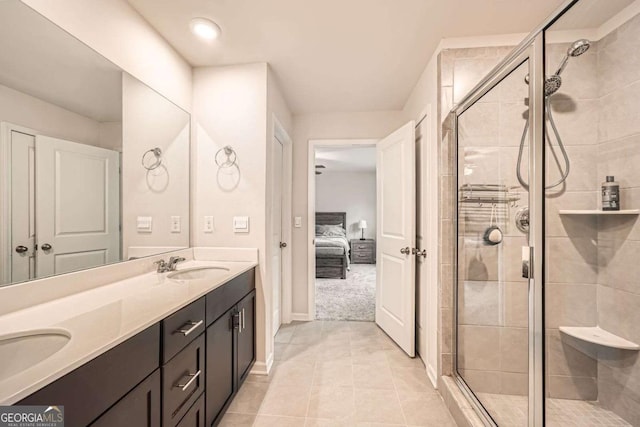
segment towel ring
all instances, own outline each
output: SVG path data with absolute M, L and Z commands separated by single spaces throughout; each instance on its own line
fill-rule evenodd
M 236 153 L 231 146 L 225 146 L 217 151 L 215 155 L 215 163 L 221 168 L 228 168 L 236 165 L 237 157 Z M 225 161 L 224 157 L 219 155 L 222 153 L 227 156 Z
M 162 150 L 157 147 L 147 151 L 143 154 L 141 162 L 144 168 L 150 171 L 155 169 L 159 167 L 162 163 Z M 149 165 L 146 160 L 149 154 L 153 154 L 155 157 L 155 162 Z

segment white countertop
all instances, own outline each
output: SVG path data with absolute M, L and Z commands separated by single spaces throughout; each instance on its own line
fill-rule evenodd
M 201 261 L 189 260 L 178 265 L 178 270 L 202 266 L 219 266 L 229 268 L 227 274 L 215 280 L 190 281 L 186 283 L 167 279 L 167 273 L 159 274 L 155 272 L 146 273 L 15 311 L 0 316 L 0 336 L 29 330 L 59 328 L 66 330 L 71 336 L 70 341 L 60 350 L 43 361 L 0 382 L 0 404 L 7 405 L 15 403 L 126 340 L 235 277 L 258 265 L 253 261 Z M 21 357 L 17 354 L 11 357 Z

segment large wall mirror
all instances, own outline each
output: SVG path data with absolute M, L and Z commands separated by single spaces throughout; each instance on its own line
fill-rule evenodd
M 190 117 L 188 113 L 131 76 L 18 0 L 3 0 L 0 6 L 0 286 L 189 247 L 189 177 Z

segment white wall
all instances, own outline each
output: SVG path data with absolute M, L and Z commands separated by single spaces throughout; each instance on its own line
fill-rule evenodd
M 101 135 L 102 126 L 100 122 L 78 114 L 5 86 L 0 85 L 0 120 L 31 129 L 44 135 L 85 144 L 100 146 L 120 151 L 121 137 L 113 138 L 106 135 Z M 110 141 L 110 146 L 105 145 Z
M 189 115 L 136 79 L 124 73 L 123 82 L 123 146 L 122 167 L 123 197 L 122 216 L 123 257 L 139 256 L 139 253 L 129 254 L 130 247 L 160 248 L 150 252 L 167 251 L 161 248 L 179 248 L 189 247 L 189 160 L 190 150 Z M 162 150 L 162 166 L 148 172 L 141 164 L 142 157 L 147 150 L 156 147 Z M 153 224 L 151 233 L 137 231 L 137 216 L 152 216 Z M 171 231 L 171 216 L 179 216 L 181 220 L 181 229 L 179 233 Z
M 191 109 L 192 70 L 188 63 L 124 0 L 21 0 L 34 9 L 135 77 L 149 85 L 188 111 Z
M 244 247 L 256 247 L 259 251 L 259 273 L 257 279 L 257 366 L 261 369 L 266 369 L 273 352 L 273 338 L 271 330 L 271 294 L 268 263 L 268 238 L 270 213 L 268 213 L 271 177 L 270 158 L 270 135 L 273 125 L 272 118 L 274 114 L 284 126 L 290 126 L 291 121 L 290 114 L 275 81 L 270 83 L 268 64 L 260 63 L 236 66 L 195 68 L 194 73 L 194 93 L 193 100 L 196 168 L 195 173 L 195 246 Z M 233 170 L 219 170 L 214 162 L 215 152 L 227 145 L 231 145 L 237 154 L 239 169 L 230 175 L 224 174 Z M 232 224 L 233 216 L 250 216 L 250 233 L 233 233 Z M 213 233 L 203 233 L 203 216 L 213 216 L 215 229 Z
M 291 250 L 292 254 L 293 312 L 295 317 L 302 319 L 308 317 L 308 274 L 307 269 L 308 251 L 307 232 L 308 192 L 308 151 L 310 139 L 381 139 L 400 127 L 406 121 L 401 111 L 378 111 L 370 112 L 325 113 L 295 115 L 293 121 L 293 215 L 302 217 L 302 227 L 293 229 Z
M 316 212 L 346 212 L 347 223 L 345 226 L 349 240 L 361 238 L 361 231 L 357 223 L 362 219 L 366 220 L 368 228 L 364 231 L 365 238 L 375 239 L 376 233 L 376 172 L 371 172 L 324 171 L 322 175 L 316 175 Z

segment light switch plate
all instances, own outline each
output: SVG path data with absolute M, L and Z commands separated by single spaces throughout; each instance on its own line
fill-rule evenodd
M 294 219 L 294 227 L 297 228 L 301 228 L 302 226 L 302 217 L 300 216 L 296 216 Z
M 213 216 L 204 216 L 204 220 L 203 231 L 206 233 L 213 233 L 214 229 L 214 221 Z
M 180 233 L 181 231 L 181 217 L 179 216 L 171 216 L 171 232 L 174 233 Z
M 152 231 L 152 217 L 146 217 L 140 216 L 138 217 L 137 218 L 137 224 L 136 228 L 139 233 L 151 233 Z
M 248 233 L 249 231 L 249 217 L 247 216 L 235 216 L 233 219 L 233 228 L 235 233 Z

